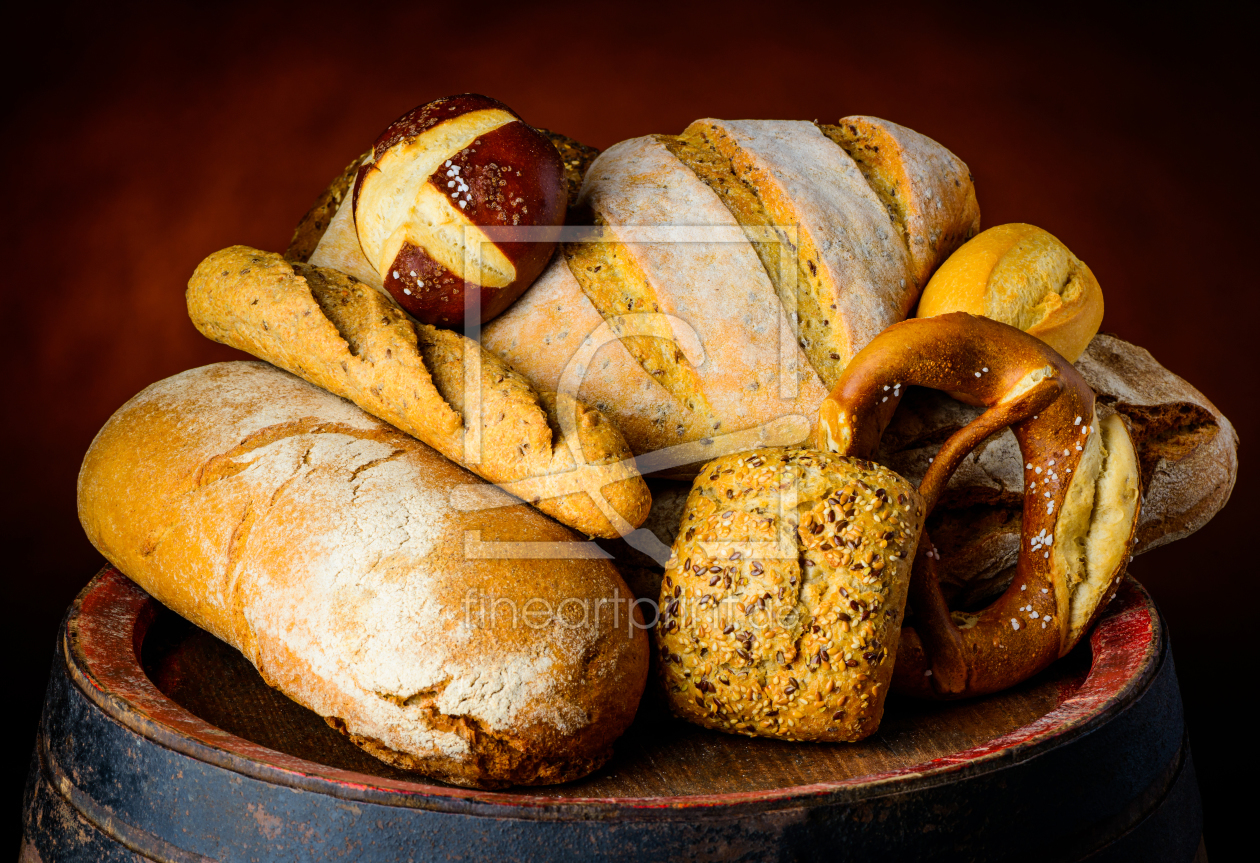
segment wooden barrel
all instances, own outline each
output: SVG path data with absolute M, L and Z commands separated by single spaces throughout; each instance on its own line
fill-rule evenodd
M 915 860 L 1193 860 L 1200 845 L 1201 814 L 1174 669 L 1163 626 L 1149 596 L 1128 579 L 1087 642 L 1029 683 L 995 696 L 944 705 L 891 699 L 878 734 L 856 745 L 796 744 L 721 735 L 673 720 L 650 703 L 618 744 L 613 760 L 597 774 L 566 786 L 487 792 L 421 782 L 364 754 L 308 711 L 267 687 L 240 654 L 166 610 L 115 570 L 106 569 L 78 596 L 63 625 L 24 801 L 23 861 L 197 861 L 382 860 L 792 860 L 817 858 Z

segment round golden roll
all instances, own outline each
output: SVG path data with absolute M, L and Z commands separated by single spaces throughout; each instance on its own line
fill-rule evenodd
M 924 502 L 912 486 L 895 472 L 871 462 L 803 448 L 767 448 L 720 458 L 707 464 L 694 484 L 662 584 L 657 632 L 662 680 L 672 711 L 682 718 L 719 731 L 792 740 L 853 741 L 868 736 L 878 728 L 896 657 L 912 564 L 923 523 Z
M 931 278 L 920 299 L 916 317 L 923 318 L 960 311 L 983 316 L 1014 326 L 1042 340 L 1071 362 L 1076 362 L 1100 327 L 1104 310 L 1102 291 L 1092 271 L 1052 234 L 1038 227 L 1018 222 L 991 227 L 966 243 L 944 262 Z

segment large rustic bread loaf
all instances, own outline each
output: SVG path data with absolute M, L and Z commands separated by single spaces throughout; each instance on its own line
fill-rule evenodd
M 261 362 L 208 365 L 153 384 L 122 407 L 101 430 L 85 458 L 79 481 L 79 514 L 90 540 L 107 558 L 164 604 L 242 651 L 270 684 L 321 715 L 378 758 L 449 782 L 484 787 L 561 782 L 586 774 L 608 759 L 613 741 L 630 723 L 645 682 L 648 658 L 645 634 L 630 623 L 627 588 L 609 563 L 593 559 L 523 559 L 537 541 L 589 548 L 565 528 L 503 494 L 504 509 L 461 514 L 448 504 L 450 488 L 479 481 L 429 447 L 366 414 L 348 402 Z
M 598 229 L 593 242 L 570 242 L 531 290 L 482 331 L 483 344 L 544 388 L 560 390 L 580 380 L 578 393 L 616 421 L 636 453 L 761 424 L 788 413 L 812 417 L 849 359 L 880 331 L 908 314 L 930 272 L 979 227 L 979 212 L 967 167 L 941 146 L 905 128 L 874 118 L 853 117 L 833 127 L 793 121 L 696 121 L 680 136 L 652 136 L 621 142 L 602 154 L 588 170 L 579 201 Z M 675 228 L 670 236 L 645 235 L 643 228 Z
M 430 445 L 446 456 L 495 483 L 534 481 L 526 499 L 565 524 L 592 535 L 615 537 L 642 523 L 650 506 L 650 495 L 630 460 L 631 454 L 620 432 L 597 412 L 566 397 L 535 393 L 531 383 L 458 333 L 411 321 L 386 295 L 337 270 L 304 264 L 244 246 L 234 246 L 206 257 L 190 279 L 186 299 L 191 320 L 205 336 L 256 355 L 345 398 Z M 585 491 L 562 493 L 560 483 L 573 476 L 578 454 L 584 464 L 605 468 L 599 502 Z M 479 411 L 466 404 L 465 349 L 470 345 L 480 358 Z M 470 440 L 470 428 L 479 436 Z

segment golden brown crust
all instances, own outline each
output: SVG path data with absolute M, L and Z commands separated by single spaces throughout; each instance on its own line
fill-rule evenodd
M 297 225 L 284 255 L 289 260 L 304 263 L 308 261 L 352 187 L 359 168 L 373 154 L 370 149 L 351 162 L 335 180 L 323 191 Z
M 485 551 L 484 543 L 576 542 L 579 537 L 529 507 L 511 503 L 493 512 L 460 512 L 450 504 L 448 489 L 479 481 L 430 448 L 317 387 L 261 362 L 204 366 L 155 384 L 127 403 L 102 429 L 85 458 L 79 485 L 80 516 L 90 540 L 107 558 L 164 604 L 241 650 L 269 684 L 343 728 L 364 748 L 387 761 L 457 784 L 484 787 L 565 781 L 599 766 L 631 719 L 648 671 L 644 632 L 627 624 L 627 588 L 607 561 L 569 559 L 523 560 Z
M 852 741 L 871 735 L 878 726 L 895 659 L 912 559 L 922 524 L 922 499 L 906 481 L 880 465 L 812 450 L 775 448 L 725 457 L 706 464 L 693 487 L 660 593 L 659 667 L 672 711 L 693 722 L 727 732 L 795 740 Z
M 1102 291 L 1091 270 L 1051 233 L 1031 225 L 1012 223 L 992 227 L 967 242 L 935 271 L 920 299 L 915 316 L 927 317 L 957 310 L 981 315 L 1010 324 L 1041 339 L 1070 361 L 1075 363 L 1099 329 L 1105 311 Z
M 1140 554 L 1186 536 L 1205 525 L 1228 501 L 1237 475 L 1237 435 L 1230 423 L 1204 395 L 1161 365 L 1146 350 L 1108 334 L 1098 334 L 1075 365 L 1103 405 L 1114 409 L 1129 425 L 1141 467 L 1143 502 L 1133 553 Z M 927 527 L 940 552 L 942 584 L 957 607 L 973 607 L 1007 588 L 1018 550 L 1023 498 L 1023 465 L 1013 433 L 1006 431 L 985 442 L 955 473 Z M 876 459 L 918 483 L 944 440 L 976 418 L 981 411 L 933 390 L 911 389 L 882 437 Z
M 980 215 L 972 176 L 966 165 L 952 153 L 929 138 L 900 125 L 874 117 L 850 116 L 841 119 L 837 125 L 821 125 L 820 129 L 855 160 L 874 192 L 879 196 L 904 239 L 913 263 L 912 274 L 918 289 L 922 289 L 935 269 L 956 249 L 979 231 Z
M 540 509 L 586 534 L 619 536 L 618 527 L 638 527 L 650 507 L 650 495 L 630 461 L 631 453 L 617 429 L 597 412 L 580 405 L 557 414 L 553 402 L 541 401 L 527 380 L 486 351 L 479 349 L 481 415 L 479 451 L 467 439 L 464 424 L 464 356 L 468 341 L 459 334 L 414 323 L 382 294 L 337 271 L 286 261 L 277 255 L 236 245 L 207 257 L 191 278 L 187 295 L 190 318 L 205 336 L 252 353 L 345 398 L 429 444 L 447 457 L 497 484 L 539 478 L 529 497 Z M 566 428 L 580 440 L 586 463 L 605 467 L 600 479 L 609 512 L 584 491 L 559 495 L 575 462 Z
M 886 417 L 886 403 L 899 399 L 901 387 L 922 386 L 969 395 L 987 407 L 984 413 L 946 440 L 918 486 L 930 514 L 954 471 L 976 446 L 1009 425 L 1018 441 L 1026 482 L 1019 555 L 1014 582 L 996 602 L 979 613 L 951 617 L 938 584 L 934 547 L 925 534 L 917 556 L 911 594 L 917 620 L 903 635 L 907 647 L 898 665 L 894 685 L 902 691 L 925 697 L 958 697 L 996 692 L 1030 677 L 1076 645 L 1125 571 L 1141 508 L 1136 451 L 1122 420 L 1095 412 L 1094 394 L 1074 367 L 1040 340 L 1006 324 L 962 313 L 905 321 L 883 332 L 854 360 L 820 410 L 819 447 L 861 457 L 875 454 Z

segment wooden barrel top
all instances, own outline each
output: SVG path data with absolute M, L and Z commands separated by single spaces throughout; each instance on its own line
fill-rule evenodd
M 564 785 L 493 792 L 451 787 L 394 769 L 359 750 L 315 715 L 268 687 L 238 652 L 167 611 L 114 569 L 106 568 L 84 590 L 67 616 L 60 653 L 67 683 L 59 688 L 55 668 L 34 768 L 86 821 L 114 824 L 114 839 L 152 856 L 169 859 L 250 859 L 271 832 L 273 842 L 339 806 L 389 814 L 371 842 L 395 854 L 408 837 L 426 835 L 430 854 L 408 854 L 414 859 L 444 858 L 467 844 L 517 859 L 611 857 L 653 859 L 708 848 L 715 858 L 790 859 L 821 842 L 846 841 L 854 849 L 913 851 L 921 859 L 950 859 L 991 842 L 1009 843 L 1021 834 L 1018 819 L 1056 818 L 1075 860 L 1149 824 L 1152 812 L 1175 803 L 1190 845 L 1197 846 L 1197 793 L 1184 739 L 1180 703 L 1162 624 L 1147 593 L 1127 579 L 1086 643 L 1033 680 L 1001 694 L 960 702 L 936 703 L 890 698 L 878 734 L 857 744 L 800 744 L 723 735 L 673 719 L 650 697 L 608 765 L 588 778 Z M 216 838 L 212 827 L 177 826 L 126 797 L 119 787 L 178 798 L 193 775 L 209 801 L 205 815 L 237 813 L 260 838 Z M 153 764 L 109 785 L 100 749 L 111 746 Z M 93 751 L 63 740 L 69 729 L 92 726 L 104 741 Z M 278 858 L 313 859 L 315 845 L 294 840 Z M 233 790 L 245 782 L 259 809 L 232 797 L 246 792 L 213 792 L 222 777 Z M 219 846 L 182 858 L 185 834 Z M 1031 852 L 1010 848 L 1012 859 L 1037 859 L 1035 842 Z M 291 792 L 269 803 L 274 787 Z M 160 745 L 139 756 L 145 741 Z

